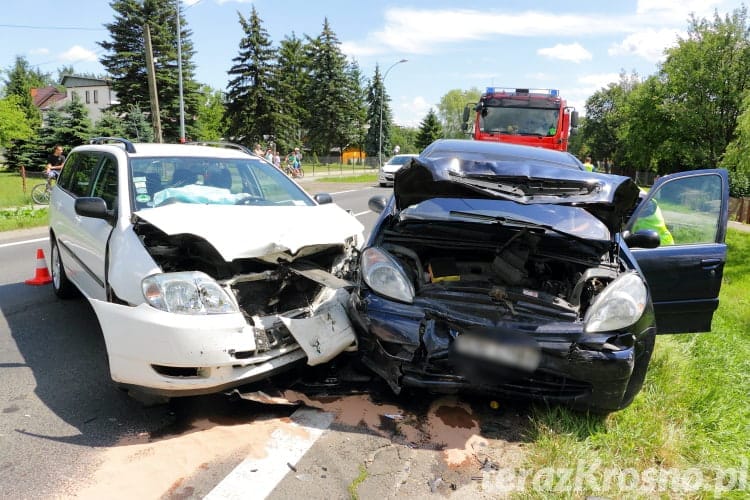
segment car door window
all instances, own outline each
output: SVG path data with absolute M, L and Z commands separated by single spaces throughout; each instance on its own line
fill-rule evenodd
M 719 224 L 722 207 L 722 181 L 719 175 L 706 175 L 702 176 L 678 178 L 662 184 L 654 194 L 652 200 L 638 210 L 633 225 L 633 230 L 652 229 L 659 233 L 662 245 L 679 245 L 715 243 L 719 234 Z
M 92 180 L 97 167 L 101 159 L 101 155 L 91 152 L 80 152 L 72 159 L 71 164 L 65 166 L 71 168 L 70 177 L 65 180 L 68 181 L 64 184 L 64 188 L 76 197 L 84 197 L 90 195 L 92 186 Z
M 99 197 L 105 200 L 109 209 L 113 209 L 116 203 L 118 191 L 117 172 L 117 163 L 114 158 L 107 156 L 103 160 L 97 172 L 93 185 L 92 196 Z

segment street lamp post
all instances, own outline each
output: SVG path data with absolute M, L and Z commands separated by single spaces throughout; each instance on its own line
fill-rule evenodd
M 381 168 L 383 164 L 382 159 L 382 131 L 383 125 L 382 125 L 385 88 L 384 83 L 387 76 L 391 69 L 400 63 L 404 63 L 408 61 L 407 59 L 401 59 L 390 66 L 385 72 L 381 82 L 381 97 L 380 108 L 379 131 L 379 148 L 378 155 L 379 161 L 379 165 Z

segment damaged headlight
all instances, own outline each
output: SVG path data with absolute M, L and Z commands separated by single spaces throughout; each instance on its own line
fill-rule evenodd
M 410 303 L 413 301 L 415 291 L 413 285 L 395 259 L 388 253 L 375 247 L 369 247 L 362 253 L 360 267 L 362 276 L 366 284 L 377 293 L 399 301 Z
M 595 299 L 587 311 L 584 320 L 586 332 L 597 332 L 615 330 L 625 328 L 633 324 L 639 320 L 645 310 L 647 298 L 647 288 L 639 275 L 631 272 L 620 276 L 607 286 Z
M 145 299 L 153 307 L 164 311 L 181 314 L 219 314 L 239 312 L 238 306 L 229 294 L 214 280 L 203 272 L 183 272 L 156 274 L 142 279 L 142 288 Z

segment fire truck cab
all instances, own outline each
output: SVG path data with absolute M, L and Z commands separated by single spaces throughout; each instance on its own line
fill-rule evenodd
M 512 89 L 488 87 L 478 103 L 467 105 L 464 111 L 464 126 L 466 131 L 471 133 L 475 140 L 503 142 L 534 146 L 563 151 L 567 150 L 569 136 L 576 133 L 578 122 L 578 113 L 574 108 L 569 107 L 556 89 Z M 475 113 L 473 124 L 468 123 L 473 109 Z

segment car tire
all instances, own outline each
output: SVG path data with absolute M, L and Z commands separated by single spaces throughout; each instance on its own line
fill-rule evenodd
M 55 239 L 53 237 L 51 248 L 51 273 L 53 289 L 56 296 L 62 299 L 67 299 L 75 297 L 78 295 L 76 287 L 67 277 L 60 254 L 59 247 Z
M 387 187 L 387 184 L 385 183 L 379 183 L 379 186 L 382 187 Z

